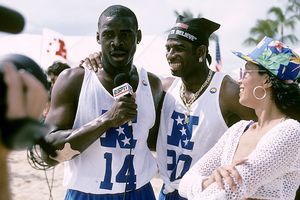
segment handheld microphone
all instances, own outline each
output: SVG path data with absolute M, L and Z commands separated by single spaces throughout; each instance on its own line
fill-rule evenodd
M 113 88 L 113 95 L 115 99 L 117 99 L 123 96 L 131 96 L 133 94 L 133 90 L 131 86 L 129 85 L 131 84 L 125 83 L 117 87 Z
M 117 75 L 114 80 L 114 85 L 118 87 L 113 88 L 113 95 L 114 99 L 117 99 L 123 96 L 131 96 L 133 94 L 133 90 L 131 86 L 128 82 L 129 82 L 130 78 L 127 74 L 123 73 L 121 73 Z M 128 124 L 130 126 L 132 126 L 132 121 L 129 121 Z
M 114 85 L 117 87 L 113 88 L 113 96 L 116 100 L 117 99 L 123 96 L 130 96 L 133 94 L 133 90 L 130 84 L 129 85 L 130 80 L 130 76 L 128 74 L 124 73 L 120 73 L 119 75 L 118 73 L 114 79 Z M 128 159 L 128 162 L 125 185 L 125 189 L 123 197 L 123 200 L 126 200 L 127 185 L 129 173 L 129 168 L 130 162 Z M 131 119 L 128 123 L 128 127 L 130 132 L 131 141 L 133 138 L 132 122 Z M 131 157 L 132 153 L 132 147 L 130 147 L 130 151 L 129 154 Z

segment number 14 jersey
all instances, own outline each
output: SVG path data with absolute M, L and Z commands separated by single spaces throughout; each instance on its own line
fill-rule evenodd
M 69 189 L 77 190 L 82 192 L 96 194 L 110 194 L 123 193 L 127 182 L 126 191 L 135 190 L 143 186 L 149 182 L 157 171 L 157 166 L 156 161 L 147 145 L 147 138 L 149 133 L 149 129 L 154 125 L 155 117 L 155 109 L 151 90 L 147 73 L 143 68 L 138 69 L 139 77 L 139 83 L 136 92 L 136 102 L 138 106 L 138 112 L 137 117 L 132 124 L 132 134 L 127 123 L 121 126 L 109 129 L 83 152 L 78 156 L 71 160 L 64 163 L 65 167 L 64 184 Z M 83 81 L 73 128 L 78 128 L 98 117 L 111 108 L 114 101 L 113 97 L 103 86 L 98 79 L 95 73 L 90 70 L 85 69 L 85 73 Z M 127 171 L 129 175 L 126 177 Z M 130 148 L 132 152 L 130 155 Z

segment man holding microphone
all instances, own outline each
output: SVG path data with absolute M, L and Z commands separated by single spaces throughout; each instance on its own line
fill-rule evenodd
M 103 68 L 96 73 L 84 68 L 73 68 L 64 72 L 57 80 L 52 92 L 52 100 L 49 112 L 46 119 L 46 123 L 56 124 L 57 128 L 46 137 L 57 149 L 58 157 L 47 156 L 48 162 L 53 165 L 64 161 L 65 169 L 64 185 L 68 188 L 65 199 L 104 199 L 108 197 L 112 199 L 155 199 L 153 190 L 150 181 L 157 172 L 156 162 L 147 145 L 147 140 L 149 133 L 155 122 L 155 112 L 162 94 L 162 87 L 159 78 L 143 69 L 133 66 L 133 59 L 137 45 L 142 37 L 135 14 L 128 8 L 116 4 L 106 9 L 99 17 L 97 37 L 97 42 L 101 45 Z M 131 93 L 129 84 L 134 92 L 132 95 L 123 95 Z

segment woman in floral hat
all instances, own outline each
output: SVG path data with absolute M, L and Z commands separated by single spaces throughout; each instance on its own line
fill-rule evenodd
M 245 65 L 245 69 L 241 69 L 240 90 L 240 95 L 239 102 L 243 105 L 254 109 L 258 118 L 257 122 L 243 120 L 235 124 L 225 132 L 216 145 L 195 164 L 186 174 L 182 179 L 180 183 L 179 190 L 180 195 L 189 199 L 275 199 L 294 200 L 296 191 L 300 184 L 300 91 L 299 87 L 300 67 L 300 57 L 292 50 L 280 42 L 267 37 L 265 37 L 250 54 L 244 55 L 238 52 L 232 52 L 248 62 Z

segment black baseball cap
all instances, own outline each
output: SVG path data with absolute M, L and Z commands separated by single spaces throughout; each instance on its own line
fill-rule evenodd
M 211 34 L 215 31 L 219 29 L 220 25 L 220 24 L 217 23 L 205 18 L 186 18 L 182 16 L 179 15 L 176 21 L 175 25 L 171 30 L 168 36 L 168 39 L 176 39 L 176 38 L 185 40 L 195 45 L 208 45 L 208 40 Z

